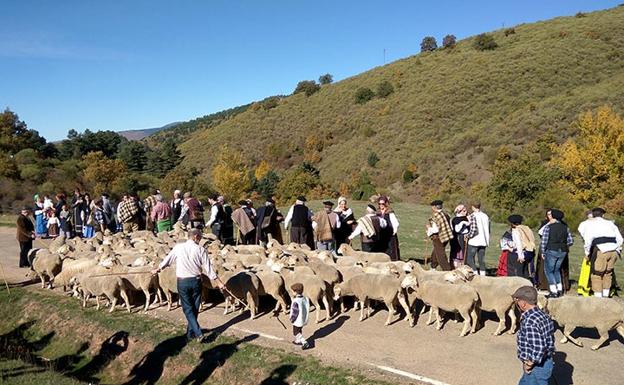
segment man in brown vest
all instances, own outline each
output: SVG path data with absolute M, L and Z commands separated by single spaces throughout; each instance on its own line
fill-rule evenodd
M 336 247 L 334 235 L 334 231 L 341 225 L 338 215 L 332 211 L 333 202 L 329 201 L 323 201 L 324 209 L 315 214 L 312 218 L 312 226 L 315 232 L 316 249 L 323 250 L 335 251 Z
M 35 231 L 33 222 L 29 218 L 30 209 L 28 207 L 24 207 L 21 212 L 16 221 L 17 231 L 17 239 L 20 245 L 20 254 L 19 267 L 30 267 L 30 262 L 28 259 L 28 253 L 32 248 L 32 242 L 35 237 Z
M 446 255 L 445 248 L 446 246 L 453 237 L 453 233 L 451 228 L 449 215 L 443 211 L 443 202 L 440 200 L 435 200 L 431 202 L 432 215 L 426 225 L 427 236 L 429 236 L 433 245 L 433 249 L 431 255 L 431 267 L 434 268 L 439 265 L 444 271 L 448 271 L 452 270 L 449 260 Z
M 387 224 L 386 220 L 377 215 L 377 210 L 375 206 L 371 204 L 367 204 L 367 214 L 359 219 L 358 219 L 356 228 L 348 238 L 349 242 L 359 235 L 361 235 L 361 245 L 362 251 L 369 252 L 374 252 L 378 250 L 377 244 L 379 239 L 379 235 L 382 229 L 386 228 Z

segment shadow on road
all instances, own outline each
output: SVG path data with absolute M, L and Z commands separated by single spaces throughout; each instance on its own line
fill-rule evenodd
M 309 338 L 310 342 L 314 342 L 315 341 L 323 338 L 329 335 L 341 327 L 343 323 L 351 317 L 347 315 L 342 315 L 337 318 L 333 322 L 322 327 L 316 330 Z
M 187 339 L 185 334 L 167 339 L 157 345 L 152 351 L 148 353 L 134 366 L 130 372 L 131 379 L 124 384 L 128 385 L 154 384 L 159 380 L 162 374 L 166 360 L 171 357 L 177 356 L 187 344 Z
M 565 352 L 556 351 L 553 359 L 554 365 L 553 373 L 552 377 L 555 385 L 562 385 L 573 384 L 573 378 L 574 366 L 566 361 L 567 355 Z

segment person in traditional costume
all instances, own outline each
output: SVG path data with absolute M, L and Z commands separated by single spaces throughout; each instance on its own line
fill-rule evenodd
M 104 192 L 101 196 L 102 204 L 102 209 L 105 217 L 105 221 L 107 224 L 107 228 L 111 233 L 115 233 L 117 230 L 117 224 L 115 218 L 115 212 L 108 193 Z
M 225 219 L 222 228 L 222 232 L 224 240 L 224 244 L 229 245 L 235 245 L 234 232 L 234 223 L 232 217 L 233 210 L 230 204 L 226 202 L 223 196 L 220 194 L 217 198 L 218 203 L 222 206 L 225 213 Z
M 184 192 L 184 205 L 182 208 L 181 214 L 178 220 L 187 219 L 190 228 L 194 228 L 203 229 L 205 224 L 204 215 L 204 208 L 200 201 L 192 196 L 191 192 Z M 212 200 L 216 202 L 216 195 L 214 195 Z M 211 210 L 211 218 L 212 216 L 212 208 Z
M 139 230 L 139 224 L 140 208 L 138 204 L 138 199 L 136 194 L 131 193 L 127 193 L 124 200 L 119 204 L 117 213 L 119 222 L 122 224 L 122 229 L 123 233 L 128 234 L 135 232 Z
M 468 217 L 470 224 L 470 229 L 467 237 L 467 247 L 465 263 L 469 265 L 473 270 L 483 276 L 486 276 L 487 268 L 485 261 L 485 255 L 486 249 L 489 245 L 490 235 L 490 221 L 488 215 L 481 211 L 481 202 L 475 202 L 471 204 L 472 213 Z M 476 257 L 478 261 L 478 270 L 475 258 Z
M 430 203 L 432 214 L 427 223 L 426 228 L 427 236 L 430 238 L 433 245 L 433 249 L 431 255 L 431 267 L 435 269 L 439 265 L 443 271 L 449 271 L 452 269 L 445 251 L 446 246 L 454 237 L 450 222 L 450 218 L 448 214 L 443 211 L 443 201 L 439 200 L 435 200 Z
M 585 296 L 589 296 L 591 293 L 591 286 L 590 282 L 591 266 L 588 260 L 584 259 L 582 261 L 577 284 L 578 285 L 577 292 L 580 295 Z M 582 239 L 585 240 L 586 235 L 585 234 L 593 216 L 592 214 L 592 210 L 587 210 L 585 214 L 587 219 L 583 221 L 578 225 L 578 231 Z
M 83 197 L 79 189 L 76 189 L 72 198 L 71 205 L 73 228 L 74 236 L 82 237 L 83 229 L 82 230 L 83 222 L 81 216 L 82 207 L 83 201 Z
M 379 211 L 378 215 L 385 220 L 388 224 L 387 228 L 382 229 L 379 242 L 381 252 L 384 252 L 389 255 L 392 261 L 396 261 L 400 260 L 400 253 L 398 235 L 399 222 L 396 215 L 390 206 L 389 198 L 385 196 L 380 196 L 378 200 Z
M 349 242 L 353 240 L 356 236 L 361 236 L 361 245 L 362 251 L 369 252 L 375 252 L 378 248 L 377 244 L 381 230 L 388 226 L 386 220 L 377 215 L 377 209 L 373 204 L 368 204 L 366 209 L 367 213 L 357 221 L 357 224 L 353 232 L 348 237 Z
M 564 292 L 563 282 L 561 268 L 564 261 L 573 242 L 573 238 L 567 225 L 563 222 L 564 214 L 561 210 L 552 209 L 547 212 L 548 223 L 540 229 L 541 233 L 541 240 L 540 245 L 541 255 L 544 262 L 544 270 L 549 286 L 549 294 L 545 297 L 550 298 L 556 298 L 562 296 Z
M 467 250 L 467 244 L 468 238 L 467 238 L 470 228 L 470 222 L 467 216 L 467 208 L 462 203 L 454 209 L 454 216 L 451 221 L 451 225 L 453 233 L 453 239 L 450 240 L 450 246 L 451 260 L 454 269 L 465 263 L 465 257 Z
M 32 243 L 35 238 L 35 227 L 29 216 L 30 212 L 30 207 L 23 207 L 17 218 L 16 223 L 17 232 L 16 237 L 20 246 L 19 268 L 30 267 L 30 262 L 28 258 L 29 251 L 32 249 Z
M 60 222 L 58 217 L 56 217 L 56 214 L 54 210 L 52 210 L 49 217 L 47 221 L 47 228 L 48 236 L 52 238 L 56 238 L 59 234 Z
M 607 298 L 611 296 L 611 290 L 613 282 L 613 275 L 614 265 L 621 253 L 623 238 L 617 226 L 611 221 L 604 219 L 605 210 L 601 208 L 594 208 L 592 211 L 592 218 L 584 229 L 584 243 L 585 259 L 589 261 L 591 265 L 591 287 L 596 297 L 602 297 Z
M 35 233 L 37 237 L 43 238 L 47 237 L 47 221 L 44 208 L 43 200 L 37 193 L 34 197 L 35 201 L 34 209 L 35 225 Z
M 238 229 L 238 240 L 237 244 L 250 245 L 255 243 L 256 239 L 256 220 L 254 212 L 248 207 L 248 203 L 245 199 L 238 202 L 240 207 L 233 211 L 231 217 Z
M 224 226 L 227 214 L 224 209 L 222 204 L 219 202 L 217 194 L 212 194 L 208 199 L 208 201 L 211 206 L 209 219 L 206 225 L 211 228 L 212 232 L 222 244 L 226 244 L 226 240 L 224 230 Z
M 85 193 L 83 198 L 83 202 L 81 206 L 81 217 L 83 225 L 83 231 L 82 236 L 86 238 L 90 238 L 94 236 L 95 232 L 95 226 L 97 226 L 94 217 L 95 212 L 94 211 L 95 208 L 89 194 Z
M 324 209 L 314 214 L 312 218 L 312 225 L 317 249 L 320 250 L 336 251 L 336 244 L 334 236 L 335 231 L 339 229 L 341 225 L 339 217 L 332 209 L 334 205 L 334 203 L 330 201 L 323 201 Z
M 283 244 L 283 240 L 281 228 L 279 224 L 284 220 L 284 216 L 282 214 L 275 206 L 275 200 L 270 197 L 266 199 L 264 206 L 258 208 L 256 218 L 256 230 L 257 238 L 256 243 L 263 245 L 266 245 L 269 239 L 269 235 L 274 239 L 281 244 Z
M 67 204 L 66 198 L 64 193 L 58 192 L 55 197 L 57 202 L 56 203 L 54 207 L 54 209 L 58 218 L 63 206 Z
M 342 243 L 347 243 L 349 235 L 353 232 L 356 226 L 356 221 L 352 209 L 348 207 L 347 200 L 346 198 L 342 196 L 338 198 L 338 205 L 334 212 L 339 216 L 340 225 L 334 232 L 335 241 L 337 249 Z
M 307 244 L 312 249 L 314 249 L 313 235 L 312 230 L 312 220 L 313 212 L 305 205 L 306 199 L 304 196 L 299 196 L 296 200 L 295 204 L 290 207 L 284 222 L 284 227 L 287 231 L 290 224 L 290 241 L 299 244 Z
M 154 207 L 157 203 L 157 195 L 160 195 L 160 191 L 156 189 L 152 191 L 152 194 L 145 198 L 143 202 L 143 208 L 146 216 L 145 221 L 146 219 L 146 230 L 151 231 L 155 230 L 155 223 L 152 218 L 152 211 Z
M 503 236 L 501 243 L 510 249 L 507 255 L 507 275 L 521 277 L 529 279 L 530 270 L 534 259 L 536 246 L 533 231 L 527 226 L 522 224 L 523 219 L 522 215 L 514 214 L 507 217 L 510 224 L 510 228 Z
M 173 195 L 173 199 L 170 203 L 171 211 L 171 223 L 174 224 L 181 219 L 182 208 L 184 205 L 184 201 L 182 198 L 180 190 L 175 190 Z
M 62 233 L 65 237 L 67 239 L 71 238 L 72 225 L 71 220 L 71 212 L 68 208 L 67 204 L 64 204 L 59 212 L 60 229 Z
M 171 214 L 171 209 L 169 205 L 164 200 L 161 194 L 157 194 L 156 199 L 157 203 L 153 208 L 150 214 L 152 222 L 156 224 L 156 229 L 158 233 L 163 232 L 169 231 L 172 229 Z

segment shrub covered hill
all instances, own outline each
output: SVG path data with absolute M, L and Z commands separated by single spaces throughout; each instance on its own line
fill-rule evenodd
M 335 191 L 352 193 L 361 184 L 373 184 L 375 191 L 386 192 L 403 199 L 423 200 L 437 194 L 448 196 L 459 191 L 465 196 L 477 196 L 490 179 L 499 148 L 504 145 L 516 152 L 543 138 L 560 143 L 578 131 L 575 122 L 580 114 L 607 104 L 620 113 L 624 106 L 624 6 L 608 10 L 516 26 L 459 41 L 452 47 L 444 47 L 421 53 L 320 88 L 283 97 L 272 97 L 256 103 L 229 118 L 197 130 L 180 147 L 186 165 L 196 167 L 209 177 L 218 156 L 214 149 L 227 148 L 244 153 L 244 161 L 251 170 L 263 161 L 279 173 L 298 167 L 304 162 L 319 171 L 322 184 Z

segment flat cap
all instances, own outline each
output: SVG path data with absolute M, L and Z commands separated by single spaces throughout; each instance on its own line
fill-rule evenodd
M 298 200 L 304 202 L 306 202 L 307 201 L 305 197 L 301 195 L 302 196 L 298 196 L 297 199 Z
M 530 286 L 522 286 L 516 290 L 511 298 L 524 300 L 528 303 L 533 305 L 537 304 L 537 291 L 534 287 Z
M 324 200 L 323 205 L 333 207 L 334 205 L 334 203 L 330 201 L 325 201 Z
M 237 202 L 239 203 L 238 204 L 241 206 L 245 206 L 249 203 L 245 200 L 241 200 Z
M 551 216 L 558 221 L 560 221 L 564 218 L 564 214 L 561 210 L 555 209 L 551 209 Z
M 522 223 L 523 219 L 523 218 L 521 215 L 517 214 L 512 214 L 507 218 L 508 222 L 509 222 L 512 224 L 518 225 Z
M 430 204 L 430 206 L 441 206 L 443 205 L 443 201 L 441 200 L 433 200 Z

